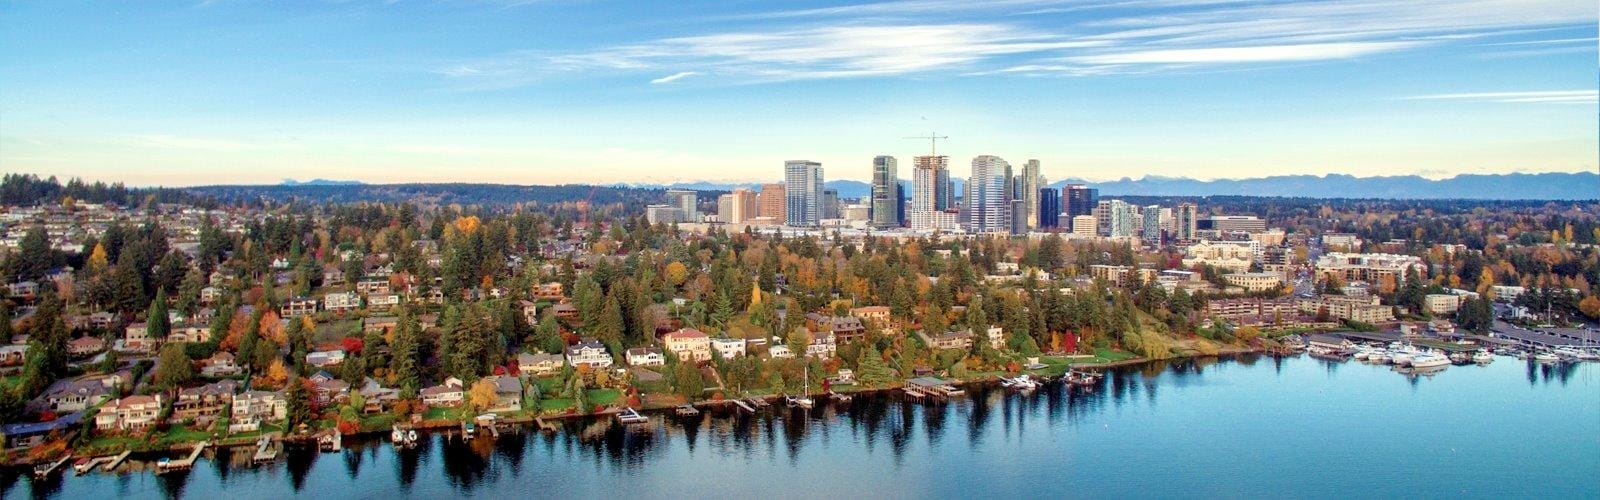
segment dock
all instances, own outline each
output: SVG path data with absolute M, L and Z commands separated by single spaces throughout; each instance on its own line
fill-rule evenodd
M 206 447 L 210 445 L 210 441 L 208 440 L 197 444 L 186 458 L 164 460 L 157 463 L 157 473 L 190 469 Z
M 753 414 L 757 412 L 756 408 L 752 406 L 747 402 L 743 400 L 733 400 L 733 403 L 739 410 Z
M 275 434 L 263 435 L 257 442 L 256 449 L 252 457 L 252 463 L 259 464 L 269 462 L 276 460 L 279 451 L 275 443 Z
M 112 458 L 112 459 L 103 466 L 103 470 L 108 472 L 112 471 L 121 464 L 131 455 L 132 451 L 128 450 L 121 453 Z
M 676 406 L 675 411 L 678 416 L 685 417 L 691 417 L 700 415 L 700 411 L 693 406 L 688 404 Z
M 755 409 L 759 409 L 769 407 L 770 403 L 766 400 L 761 398 L 751 397 L 744 400 Z
M 543 417 L 536 417 L 534 421 L 540 430 L 546 432 L 553 432 L 557 431 L 561 428 L 557 425 L 544 420 Z
M 35 467 L 34 472 L 36 477 L 41 478 L 46 478 L 53 474 L 63 465 L 72 459 L 72 455 L 69 453 L 58 460 L 54 462 L 40 465 Z
M 623 409 L 616 414 L 616 418 L 623 424 L 637 424 L 648 423 L 649 419 L 641 414 L 636 410 L 630 407 Z
M 901 389 L 904 394 L 912 399 L 920 401 L 926 398 L 928 394 L 917 388 L 908 386 Z

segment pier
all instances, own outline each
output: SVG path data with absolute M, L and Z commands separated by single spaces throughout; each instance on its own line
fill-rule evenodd
M 257 464 L 265 463 L 273 461 L 277 458 L 279 451 L 276 445 L 276 433 L 264 435 L 257 441 L 256 449 L 252 457 L 252 463 Z
M 46 478 L 55 473 L 58 469 L 73 457 L 70 453 L 58 460 L 54 462 L 36 466 L 34 472 L 37 478 Z
M 753 414 L 757 411 L 755 407 L 743 400 L 732 400 L 733 403 L 739 410 Z
M 206 447 L 211 443 L 208 439 L 197 444 L 186 458 L 174 459 L 168 459 L 157 463 L 157 473 L 190 469 Z

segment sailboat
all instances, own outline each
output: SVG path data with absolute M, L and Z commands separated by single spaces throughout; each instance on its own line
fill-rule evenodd
M 809 409 L 814 406 L 814 401 L 808 396 L 809 390 L 809 365 L 806 365 L 803 377 L 803 390 L 802 395 L 798 397 L 789 395 L 786 399 L 789 406 Z

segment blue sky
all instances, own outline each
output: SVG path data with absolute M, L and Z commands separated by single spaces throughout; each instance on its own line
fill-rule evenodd
M 1181 176 L 1209 179 L 1288 174 L 1420 175 L 1595 170 L 1598 159 L 1596 8 L 1587 0 L 1462 0 L 1271 2 L 1240 0 L 904 0 L 876 3 L 837 2 L 389 1 L 270 2 L 216 0 L 183 2 L 0 2 L 0 170 L 154 184 L 263 183 L 316 177 L 374 182 L 449 181 L 514 183 L 744 181 L 776 180 L 786 158 L 822 161 L 828 178 L 868 179 L 873 155 L 923 155 L 928 143 L 902 138 L 934 131 L 951 136 L 941 147 L 960 177 L 973 155 L 996 154 L 1016 164 L 1038 157 L 1049 179 Z

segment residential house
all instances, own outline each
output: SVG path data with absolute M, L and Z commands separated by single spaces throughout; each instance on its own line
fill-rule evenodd
M 119 319 L 116 315 L 108 311 L 100 311 L 88 315 L 88 324 L 90 328 L 101 330 L 110 330 L 117 326 Z
M 336 286 L 343 285 L 346 280 L 346 274 L 337 266 L 329 265 L 324 267 L 322 284 L 325 286 Z
M 166 342 L 181 343 L 191 343 L 189 342 L 201 343 L 209 341 L 210 337 L 210 332 L 209 328 L 201 326 L 184 325 L 173 327 L 166 338 Z
M 242 368 L 236 364 L 235 357 L 233 354 L 226 351 L 218 351 L 206 360 L 201 370 L 201 376 L 212 378 L 229 377 L 236 376 L 242 373 Z
M 964 330 L 948 332 L 932 335 L 919 330 L 918 334 L 929 347 L 935 349 L 970 349 L 973 341 L 973 336 L 970 330 L 964 328 Z
M 712 349 L 718 353 L 724 359 L 732 359 L 747 354 L 747 344 L 744 339 L 722 338 L 714 338 L 710 340 Z
M 579 312 L 575 306 L 569 303 L 559 303 L 551 306 L 551 310 L 556 317 L 565 320 L 574 320 L 578 318 Z
M 831 332 L 816 332 L 811 334 L 811 342 L 807 348 L 806 356 L 827 359 L 834 357 L 837 349 L 837 337 Z
M 337 378 L 325 371 L 320 371 L 308 379 L 313 387 L 313 400 L 319 404 L 325 406 L 330 404 L 341 403 L 348 400 L 350 384 Z
M 138 322 L 129 325 L 124 331 L 124 335 L 122 349 L 127 351 L 136 352 L 147 352 L 154 348 L 155 342 L 149 337 L 147 324 L 142 322 Z
M 400 391 L 395 388 L 384 387 L 376 380 L 370 377 L 365 377 L 361 386 L 357 391 L 364 401 L 363 413 L 380 413 L 400 399 Z
M 520 378 L 507 376 L 491 376 L 483 378 L 495 385 L 495 403 L 484 410 L 492 412 L 502 412 L 521 410 L 523 390 Z
M 566 352 L 567 362 L 574 367 L 587 366 L 594 368 L 602 368 L 611 366 L 614 362 L 605 345 L 592 338 L 585 338 L 575 345 L 569 347 Z
M 361 307 L 361 300 L 359 295 L 354 292 L 338 292 L 326 294 L 323 299 L 323 305 L 324 309 L 331 312 L 340 313 L 349 311 L 353 311 Z
M 521 300 L 518 302 L 520 311 L 527 325 L 535 325 L 539 322 L 537 313 L 538 311 L 537 304 L 534 302 L 525 300 Z
M 95 354 L 105 350 L 105 341 L 97 337 L 91 336 L 87 336 L 74 339 L 67 344 L 67 351 L 70 356 L 77 357 L 83 357 Z
M 662 349 L 651 347 L 638 347 L 625 350 L 625 360 L 631 366 L 643 367 L 658 366 L 664 366 L 666 361 Z
M 135 395 L 113 401 L 101 407 L 99 413 L 95 416 L 96 428 L 101 431 L 135 431 L 144 430 L 156 422 L 161 410 L 160 395 Z
M 866 330 L 860 317 L 852 316 L 833 316 L 816 313 L 807 313 L 806 318 L 807 327 L 815 337 L 818 332 L 831 332 L 838 342 L 846 343 L 858 340 L 864 336 Z
M 346 353 L 341 349 L 333 349 L 335 350 L 317 351 L 306 354 L 306 362 L 313 367 L 322 368 L 339 365 L 343 363 L 346 357 Z
M 233 398 L 239 387 L 239 381 L 229 379 L 197 387 L 179 390 L 172 406 L 171 422 L 191 421 L 201 427 L 208 427 L 210 423 L 222 415 L 232 404 Z
M 768 349 L 768 354 L 771 359 L 790 359 L 794 358 L 793 352 L 784 344 L 774 341 Z
M 661 336 L 666 350 L 672 352 L 682 361 L 707 361 L 711 360 L 710 340 L 709 336 L 698 330 L 691 328 L 684 328 Z
M 33 281 L 22 281 L 20 282 L 7 284 L 7 296 L 13 298 L 30 299 L 38 295 L 40 289 L 38 283 Z
M 394 294 L 392 286 L 388 280 L 383 280 L 364 280 L 357 282 L 356 287 L 357 293 L 370 296 L 376 294 Z
M 459 405 L 465 400 L 465 392 L 463 388 L 463 383 L 459 378 L 449 377 L 441 384 L 424 388 L 419 391 L 418 395 L 424 404 L 430 407 L 454 407 Z
M 250 432 L 260 430 L 261 424 L 284 420 L 287 415 L 287 401 L 283 396 L 282 392 L 251 390 L 233 396 L 229 433 Z
M 284 318 L 293 318 L 305 315 L 313 314 L 317 311 L 318 303 L 317 299 L 308 297 L 294 297 L 285 301 L 280 308 L 280 316 Z
M 397 294 L 390 293 L 388 294 L 373 294 L 368 296 L 367 303 L 367 308 L 375 310 L 388 310 L 400 304 L 402 298 Z
M 564 296 L 563 284 L 559 282 L 551 282 L 538 285 L 533 289 L 531 294 L 534 298 L 539 299 L 553 301 L 560 301 Z
M 891 308 L 886 306 L 865 306 L 851 309 L 849 314 L 864 321 L 871 322 L 876 322 L 881 325 L 885 325 L 891 320 L 892 314 Z
M 565 367 L 565 359 L 559 355 L 540 352 L 538 353 L 521 353 L 517 355 L 519 374 L 525 377 L 530 376 L 545 376 L 557 374 Z
M 8 344 L 6 345 L 0 345 L 0 366 L 15 366 L 24 364 L 29 346 L 26 344 Z
M 36 412 L 49 411 L 60 415 L 84 410 L 108 400 L 116 389 L 131 380 L 131 372 L 122 371 L 108 375 L 87 375 L 72 379 L 57 380 L 45 389 L 43 394 L 30 403 L 30 409 Z
M 12 423 L 0 424 L 0 437 L 4 440 L 3 447 L 8 450 L 27 449 L 42 444 L 53 435 L 58 436 L 71 435 L 83 422 L 83 412 L 77 412 L 62 416 L 47 422 Z

